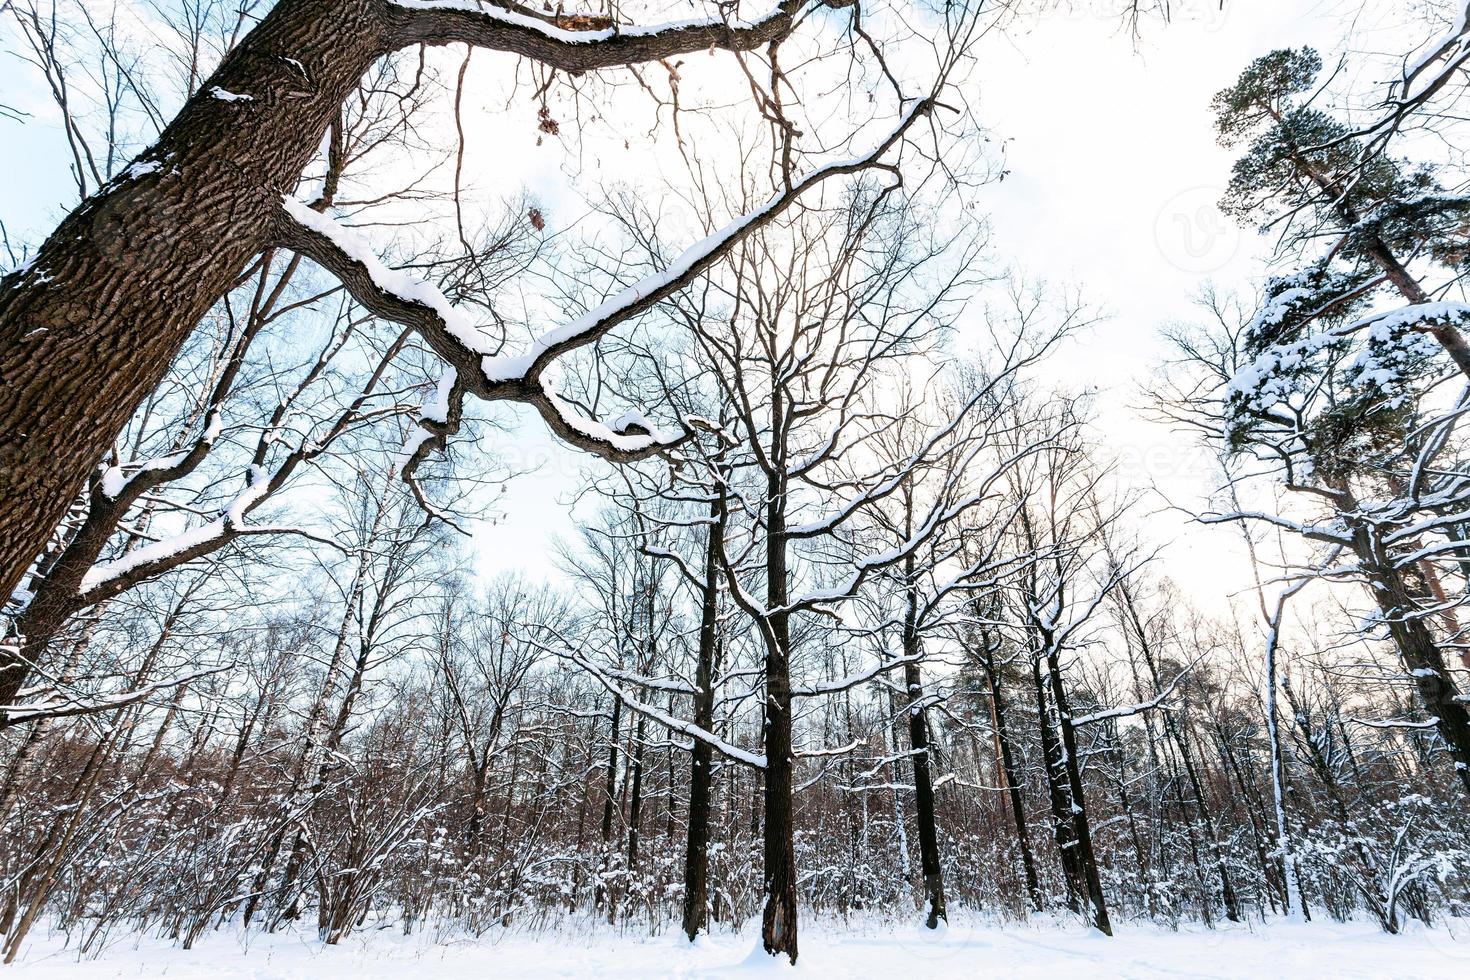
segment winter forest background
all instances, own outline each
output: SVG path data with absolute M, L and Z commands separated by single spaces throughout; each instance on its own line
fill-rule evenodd
M 0 592 L 0 956 L 25 971 L 134 954 L 146 973 L 209 943 L 386 944 L 385 933 L 473 945 L 482 971 L 606 970 L 566 947 L 605 941 L 636 975 L 794 962 L 870 976 L 930 967 L 1055 975 L 1067 957 L 1035 954 L 1016 935 L 1061 936 L 1099 972 L 1259 969 L 1300 950 L 1305 968 L 1463 976 L 1470 942 L 1470 449 L 1460 429 L 1470 395 L 1467 127 L 1470 6 L 1460 0 L 781 0 L 642 0 L 580 8 L 481 0 L 0 0 Z M 903 936 L 869 957 L 851 936 Z

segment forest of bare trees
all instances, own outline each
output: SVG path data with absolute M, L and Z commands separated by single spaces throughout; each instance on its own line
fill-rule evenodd
M 120 936 L 150 932 L 188 949 L 214 931 L 312 928 L 329 946 L 360 930 L 488 932 L 576 917 L 687 937 L 758 921 L 764 951 L 796 962 L 807 919 L 875 915 L 939 930 L 958 908 L 1013 922 L 1052 912 L 1110 936 L 1126 921 L 1165 925 L 1367 919 L 1389 934 L 1470 916 L 1469 456 L 1458 429 L 1469 397 L 1466 175 L 1431 149 L 1455 144 L 1470 54 L 1469 7 L 1444 3 L 1439 39 L 1363 89 L 1331 90 L 1315 50 L 1276 50 L 1219 82 L 1216 130 L 1237 161 L 1221 208 L 1273 237 L 1272 273 L 1259 297 L 1204 290 L 1196 320 L 1167 327 L 1170 361 L 1152 371 L 1136 407 L 1219 465 L 1192 517 L 1248 570 L 1226 595 L 1189 595 L 1173 577 L 1152 488 L 1121 479 L 1093 397 L 1056 380 L 1058 351 L 1107 325 L 1081 290 L 1027 278 L 993 241 L 982 203 L 1006 175 L 982 133 L 972 75 L 991 43 L 1038 12 L 1028 3 L 784 0 L 766 14 L 747 4 L 665 5 L 637 23 L 617 3 L 584 15 L 493 0 L 199 0 L 155 5 L 146 38 L 120 9 L 48 0 L 3 0 L 8 42 L 45 86 L 62 125 L 75 192 L 50 236 L 24 243 L 0 226 L 0 575 L 7 598 L 0 666 L 0 933 L 8 963 L 44 928 L 88 956 Z M 464 127 L 486 99 L 531 109 L 539 142 L 609 139 L 645 150 L 667 185 L 661 197 L 585 175 L 591 214 L 571 226 L 529 193 L 475 197 Z M 496 527 L 544 518 L 501 509 L 528 425 L 579 457 L 569 518 L 544 581 L 498 550 Z M 1118 2 L 1110 23 L 1167 34 L 1167 9 Z

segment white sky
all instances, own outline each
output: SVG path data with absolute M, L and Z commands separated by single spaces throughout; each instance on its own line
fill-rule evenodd
M 1078 286 L 1086 301 L 1110 318 L 1066 348 L 1055 365 L 1057 380 L 1067 387 L 1099 390 L 1099 431 L 1128 483 L 1157 487 L 1175 503 L 1196 506 L 1213 483 L 1208 460 L 1178 436 L 1141 421 L 1132 410 L 1138 383 L 1164 356 L 1157 331 L 1168 322 L 1192 317 L 1191 297 L 1206 279 L 1249 293 L 1261 274 L 1261 243 L 1252 232 L 1232 226 L 1213 208 L 1227 178 L 1232 155 L 1215 144 L 1208 101 L 1253 58 L 1274 48 L 1312 44 L 1327 53 L 1339 51 L 1350 33 L 1355 49 L 1403 51 L 1437 31 L 1407 0 L 1228 0 L 1223 13 L 1215 0 L 1175 0 L 1175 23 L 1149 28 L 1139 49 L 1118 28 L 1112 0 L 1073 0 L 1069 11 L 1031 20 L 982 41 L 978 91 L 968 93 L 996 139 L 1005 141 L 1009 177 L 985 191 L 996 252 L 1028 277 Z M 517 519 L 483 527 L 476 533 L 477 563 L 483 572 L 520 567 L 536 578 L 552 573 L 551 538 L 575 530 L 567 503 L 586 458 L 554 445 L 533 419 L 515 439 L 515 464 L 540 463 L 540 470 L 512 482 L 501 501 Z M 0 215 L 15 237 L 33 237 L 54 222 L 70 193 L 60 133 L 33 76 L 12 58 L 0 59 L 0 100 L 35 111 L 36 117 L 24 125 L 0 120 L 6 179 L 0 182 Z M 1248 581 L 1228 530 L 1189 528 L 1183 518 L 1161 511 L 1145 528 L 1155 543 L 1176 542 L 1165 554 L 1166 569 L 1207 606 Z M 494 162 L 485 172 L 507 181 L 507 196 L 522 181 L 555 200 L 565 193 L 563 173 L 549 160 L 556 147 L 532 149 L 535 129 L 520 118 L 501 133 L 492 97 L 481 106 L 490 121 L 476 131 L 469 158 Z M 490 58 L 476 70 L 496 70 Z

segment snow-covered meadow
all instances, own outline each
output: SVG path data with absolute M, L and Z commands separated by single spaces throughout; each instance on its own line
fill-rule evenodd
M 12 969 L 20 980 L 102 980 L 106 978 L 165 977 L 180 980 L 370 980 L 477 977 L 512 978 L 598 977 L 603 978 L 794 976 L 829 978 L 1117 977 L 1132 978 L 1340 977 L 1352 978 L 1463 978 L 1470 974 L 1470 927 L 1424 929 L 1415 924 L 1398 936 L 1385 935 L 1369 922 L 1256 923 L 1210 930 L 1195 926 L 1175 930 L 1124 922 L 1111 940 L 1077 923 L 1038 918 L 1029 924 L 961 920 L 936 936 L 917 926 L 831 920 L 813 921 L 802 932 L 800 958 L 795 969 L 760 952 L 755 928 L 735 933 L 720 929 L 691 946 L 674 930 L 654 937 L 585 922 L 544 931 L 513 929 L 480 937 L 424 934 L 405 937 L 394 928 L 360 930 L 336 946 L 323 946 L 310 931 L 268 935 L 215 932 L 188 952 L 155 937 L 116 936 L 96 958 L 81 960 L 55 936 L 38 936 Z

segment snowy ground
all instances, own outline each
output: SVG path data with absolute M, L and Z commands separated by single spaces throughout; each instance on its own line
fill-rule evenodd
M 800 962 L 795 971 L 771 964 L 763 954 L 751 955 L 755 933 L 715 935 L 692 948 L 679 937 L 619 934 L 605 928 L 563 928 L 543 934 L 513 932 L 474 939 L 407 938 L 391 930 L 363 932 L 335 947 L 323 947 L 307 936 L 253 936 L 244 944 L 238 935 L 216 934 L 190 952 L 153 939 L 115 939 L 98 959 L 81 962 L 54 937 L 37 936 L 10 975 L 43 980 L 160 977 L 182 980 L 386 980 L 472 977 L 519 978 L 594 977 L 598 978 L 804 976 L 816 978 L 1107 977 L 1152 978 L 1279 977 L 1470 978 L 1470 930 L 1417 929 L 1398 937 L 1385 936 L 1367 923 L 1315 923 L 1174 932 L 1125 923 L 1111 940 L 1070 925 L 957 925 L 938 938 L 913 928 L 810 923 L 803 927 Z

